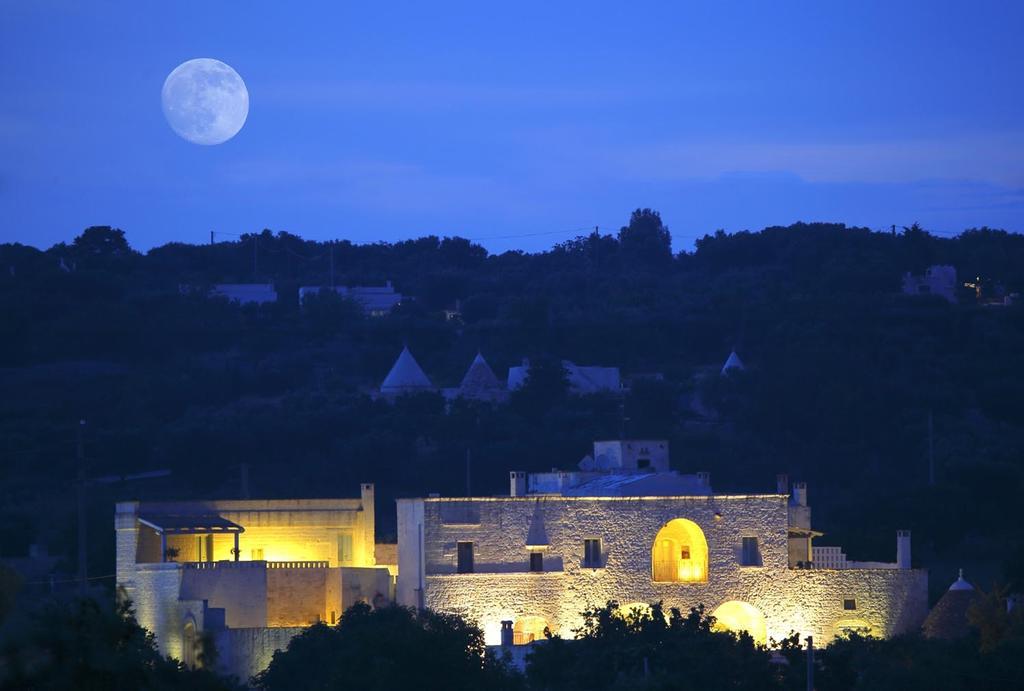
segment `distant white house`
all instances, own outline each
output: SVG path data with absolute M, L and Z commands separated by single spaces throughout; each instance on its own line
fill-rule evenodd
M 567 370 L 570 392 L 577 394 L 590 394 L 609 391 L 616 392 L 621 390 L 620 368 L 614 367 L 580 366 L 568 360 L 562 360 L 561 365 Z M 530 366 L 528 360 L 524 359 L 522 365 L 510 367 L 508 373 L 507 386 L 510 391 L 517 390 L 523 386 L 527 378 Z
M 209 297 L 223 297 L 232 302 L 236 302 L 240 304 L 260 304 L 277 302 L 278 297 L 274 284 L 214 284 L 209 293 Z
M 333 291 L 341 296 L 358 302 L 362 307 L 365 313 L 371 316 L 383 316 L 387 314 L 402 301 L 403 295 L 395 291 L 390 281 L 383 286 L 303 286 L 299 288 L 299 301 L 301 306 L 309 295 L 315 295 L 324 290 Z
M 957 287 L 956 267 L 945 265 L 934 265 L 927 268 L 923 275 L 912 275 L 908 272 L 904 275 L 902 283 L 902 293 L 910 295 L 937 295 L 952 303 L 957 303 L 956 291 Z

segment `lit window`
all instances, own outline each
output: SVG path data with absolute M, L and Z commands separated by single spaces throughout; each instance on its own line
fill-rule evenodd
M 843 600 L 843 610 L 857 610 L 856 602 L 855 598 L 848 598 Z
M 472 573 L 474 569 L 474 563 L 473 542 L 457 542 L 457 573 Z
M 251 550 L 251 560 L 255 561 L 259 561 L 264 560 L 264 552 L 263 548 L 255 548 Z
M 531 572 L 543 572 L 543 553 L 539 551 L 531 551 L 529 556 L 530 556 L 529 566 Z
M 590 568 L 600 568 L 602 559 L 601 540 L 597 538 L 584 539 L 584 555 L 583 566 Z

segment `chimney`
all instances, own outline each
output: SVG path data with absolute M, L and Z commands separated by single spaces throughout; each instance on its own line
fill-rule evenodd
M 523 471 L 510 471 L 510 496 L 514 497 L 525 496 L 526 494 L 527 474 Z
M 363 514 L 363 530 L 362 541 L 364 553 L 368 557 L 369 565 L 376 565 L 375 540 L 375 491 L 374 484 L 370 483 L 361 483 L 361 503 Z
M 807 487 L 806 482 L 795 482 L 792 487 L 792 498 L 794 505 L 807 507 Z
M 896 562 L 899 569 L 911 569 L 911 531 L 907 530 L 897 530 L 897 553 Z
M 507 647 L 512 646 L 514 641 L 513 623 L 510 619 L 501 621 L 500 644 L 503 647 Z
M 787 474 L 778 474 L 776 477 L 777 489 L 777 493 L 787 495 L 789 494 L 789 479 Z

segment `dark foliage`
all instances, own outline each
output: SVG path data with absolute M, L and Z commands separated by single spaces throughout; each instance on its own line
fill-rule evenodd
M 319 624 L 311 627 L 291 641 L 286 650 L 277 652 L 268 668 L 253 680 L 257 688 L 269 691 L 317 689 L 373 691 L 390 691 L 397 689 L 464 691 L 513 689 L 519 685 L 515 677 L 506 672 L 503 666 L 485 655 L 482 631 L 457 617 L 393 606 L 377 609 L 361 604 L 349 609 L 335 627 Z
M 161 657 L 151 634 L 138 625 L 127 605 L 117 607 L 87 598 L 70 601 L 46 601 L 12 616 L 0 631 L 0 689 L 7 691 L 129 691 L 148 690 L 241 691 L 241 687 L 208 671 L 186 669 L 176 661 Z
M 90 476 L 170 468 L 169 479 L 89 488 L 90 525 L 108 527 L 114 499 L 237 496 L 242 463 L 248 465 L 255 497 L 352 494 L 359 482 L 376 481 L 382 508 L 395 496 L 465 492 L 465 450 L 471 449 L 474 493 L 507 492 L 507 471 L 572 467 L 596 438 L 643 435 L 671 440 L 673 466 L 687 472 L 710 471 L 716 489 L 765 491 L 780 471 L 809 482 L 817 526 L 854 558 L 892 560 L 894 529 L 912 528 L 916 560 L 931 567 L 936 596 L 963 566 L 980 577 L 1024 578 L 1015 505 L 1024 485 L 1024 306 L 987 306 L 982 302 L 1024 288 L 1024 236 L 981 228 L 944 240 L 913 226 L 894 235 L 827 223 L 704 236 L 694 252 L 671 256 L 668 232 L 657 213 L 638 209 L 617 237 L 594 232 L 541 253 L 492 255 L 463 239 L 429 237 L 390 244 L 319 243 L 268 230 L 214 246 L 171 244 L 138 254 L 117 229 L 90 228 L 73 242 L 41 251 L 18 244 L 0 247 L 0 556 L 23 555 L 34 541 L 70 559 L 74 552 L 74 519 L 68 498 L 76 472 L 75 423 L 86 418 L 85 457 Z M 445 404 L 439 395 L 416 396 L 393 405 L 366 396 L 382 379 L 405 342 L 438 386 L 456 386 L 479 348 L 499 376 L 526 356 L 539 364 L 536 380 L 506 405 Z M 333 274 L 336 284 L 381 284 L 389 278 L 400 292 L 417 297 L 386 318 L 366 318 L 348 302 L 325 293 L 299 309 L 297 287 L 327 284 Z M 624 396 L 567 396 L 554 367 L 563 358 L 582 364 L 616 365 L 638 378 Z M 980 288 L 962 291 L 959 304 L 900 294 L 901 276 L 934 263 L 949 263 Z M 202 296 L 212 282 L 274 282 L 281 298 L 276 305 L 240 306 Z M 111 541 L 105 530 L 90 530 L 90 573 L 112 573 Z M 716 373 L 733 347 L 750 367 L 741 376 L 721 378 Z M 935 485 L 928 484 L 928 415 L 932 416 Z M 394 512 L 379 512 L 380 538 L 393 537 Z M 462 320 L 446 320 L 441 309 L 461 303 Z
M 658 602 L 648 610 L 638 609 L 623 612 L 614 601 L 606 606 L 583 611 L 584 623 L 572 642 L 555 637 L 535 646 L 528 658 L 528 677 L 530 688 L 539 691 L 594 691 L 628 689 L 694 690 L 740 688 L 752 690 L 779 688 L 776 672 L 770 663 L 770 654 L 765 648 L 756 646 L 750 636 L 712 631 L 713 618 L 704 614 L 703 608 L 695 609 L 684 615 L 677 608 L 666 613 Z

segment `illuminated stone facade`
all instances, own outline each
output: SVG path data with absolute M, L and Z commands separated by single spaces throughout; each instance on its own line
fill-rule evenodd
M 500 643 L 501 622 L 543 619 L 552 631 L 570 638 L 584 608 L 614 600 L 624 604 L 663 601 L 667 607 L 688 608 L 703 604 L 709 613 L 730 602 L 720 611 L 722 622 L 753 631 L 757 637 L 780 639 L 795 631 L 825 644 L 844 628 L 870 629 L 873 635 L 887 636 L 919 627 L 927 611 L 927 571 L 909 568 L 909 535 L 901 535 L 901 564 L 873 564 L 874 568 L 817 569 L 811 561 L 810 509 L 806 505 L 806 487 L 796 484 L 793 495 L 780 492 L 751 495 L 712 494 L 707 476 L 682 476 L 668 470 L 667 443 L 638 441 L 595 444 L 595 456 L 584 459 L 578 473 L 512 474 L 509 497 L 403 499 L 398 502 L 399 573 L 397 595 L 399 603 L 457 613 L 479 622 L 490 645 Z
M 154 633 L 161 652 L 196 665 L 200 639 L 205 632 L 217 643 L 221 670 L 238 675 L 243 681 L 267 664 L 275 648 L 281 648 L 300 628 L 319 621 L 335 622 L 345 609 L 361 600 L 377 604 L 393 600 L 393 565 L 379 563 L 375 552 L 374 485 L 362 485 L 360 498 L 313 500 L 237 500 L 204 502 L 118 503 L 115 516 L 118 588 L 122 596 L 131 599 L 139 622 Z

